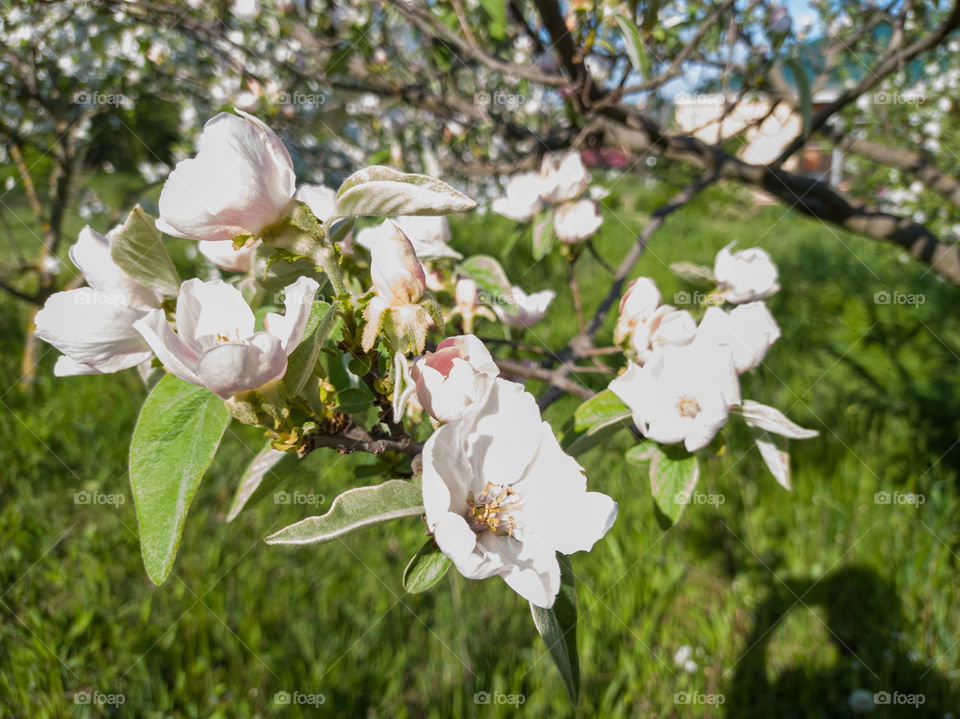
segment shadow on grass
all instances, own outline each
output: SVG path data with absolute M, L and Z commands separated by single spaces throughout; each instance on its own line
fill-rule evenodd
M 850 706 L 851 693 L 860 689 L 871 695 L 878 704 L 869 711 L 873 717 L 941 717 L 957 703 L 957 688 L 948 678 L 916 660 L 900 640 L 904 619 L 900 599 L 893 584 L 870 568 L 852 566 L 836 571 L 819 580 L 812 578 L 793 579 L 783 583 L 771 578 L 770 594 L 757 611 L 754 629 L 745 641 L 746 652 L 737 665 L 726 698 L 727 717 L 848 717 L 860 715 Z M 815 636 L 828 636 L 829 645 L 805 647 L 808 652 L 820 654 L 834 653 L 838 659 L 825 665 L 790 666 L 778 672 L 772 666 L 771 649 L 779 627 L 794 613 L 814 609 L 825 628 Z

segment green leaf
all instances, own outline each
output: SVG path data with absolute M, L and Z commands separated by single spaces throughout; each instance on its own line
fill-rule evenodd
M 584 431 L 596 426 L 605 424 L 631 415 L 630 410 L 616 394 L 611 389 L 605 389 L 585 401 L 574 411 L 575 429 Z
M 477 255 L 468 258 L 459 265 L 459 272 L 465 274 L 474 280 L 485 297 L 481 297 L 481 301 L 487 304 L 504 304 L 514 307 L 512 286 L 505 272 L 500 264 L 495 258 L 484 255 Z
M 283 379 L 286 392 L 292 397 L 299 395 L 310 376 L 314 371 L 321 348 L 334 330 L 338 321 L 338 306 L 336 302 L 332 305 L 322 301 L 315 301 L 311 308 L 302 341 L 289 356 L 287 369 Z
M 169 574 L 178 548 L 188 509 L 203 476 L 211 462 L 231 417 L 222 400 L 208 390 L 168 375 L 161 380 L 146 399 L 134 431 L 130 452 L 130 470 L 132 490 L 140 531 L 141 552 L 147 574 L 155 584 L 160 585 Z
M 622 15 L 616 15 L 615 19 L 623 37 L 624 43 L 624 48 L 633 67 L 644 79 L 650 75 L 650 61 L 640 31 L 632 20 Z
M 565 452 L 576 457 L 595 447 L 605 443 L 614 435 L 623 429 L 629 428 L 632 424 L 632 412 L 611 390 L 605 389 L 584 402 L 575 410 L 573 418 L 564 429 L 560 441 Z
M 110 239 L 110 253 L 113 260 L 126 274 L 148 287 L 164 295 L 174 296 L 178 294 L 180 282 L 178 274 L 165 246 L 160 232 L 155 225 L 155 220 L 142 209 L 138 203 L 133 209 L 120 229 Z
M 419 593 L 427 590 L 439 582 L 449 569 L 452 564 L 451 559 L 441 552 L 431 537 L 411 559 L 404 571 L 403 578 L 404 589 L 409 593 Z
M 575 706 L 578 702 L 580 675 L 576 636 L 577 614 L 577 604 L 573 573 L 570 558 L 558 553 L 557 557 L 561 571 L 561 589 L 551 609 L 546 609 L 530 604 L 535 625 L 564 681 L 570 700 Z
M 372 404 L 373 400 L 372 396 L 365 390 L 358 387 L 349 387 L 338 391 L 336 396 L 337 404 L 337 410 L 346 414 L 353 414 L 363 412 Z
M 535 260 L 541 259 L 551 248 L 556 238 L 553 222 L 553 212 L 548 212 L 538 216 L 534 220 L 532 232 L 532 253 Z
M 346 179 L 337 192 L 337 217 L 416 215 L 442 215 L 473 210 L 477 203 L 440 180 L 423 175 L 409 174 L 384 166 L 371 166 L 357 172 Z
M 303 544 L 327 541 L 364 527 L 404 517 L 423 514 L 422 493 L 420 485 L 404 480 L 389 480 L 379 485 L 351 489 L 342 493 L 334 500 L 330 510 L 322 516 L 309 517 L 285 528 L 266 538 L 267 544 Z
M 499 41 L 503 40 L 506 34 L 507 18 L 506 5 L 505 0 L 481 0 L 481 4 L 489 19 L 486 27 L 490 37 L 494 40 Z
M 644 450 L 649 456 L 650 465 L 649 474 L 652 494 L 660 523 L 668 526 L 674 524 L 688 503 L 699 478 L 699 466 L 696 456 L 688 453 L 680 447 L 660 447 L 652 443 L 643 443 Z M 633 460 L 628 455 L 628 461 L 635 461 L 636 455 Z
M 799 96 L 800 112 L 803 124 L 803 136 L 806 137 L 809 133 L 811 110 L 812 95 L 808 77 L 799 60 L 795 58 L 789 58 L 784 61 L 785 66 L 789 68 L 796 82 Z

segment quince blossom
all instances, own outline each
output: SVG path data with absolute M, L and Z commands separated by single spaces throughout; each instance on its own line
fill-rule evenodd
M 544 201 L 554 204 L 559 204 L 576 198 L 587 188 L 590 178 L 589 174 L 578 152 L 572 152 L 564 156 L 557 154 L 549 154 L 544 156 L 541 167 L 541 174 L 543 178 L 544 185 L 541 191 L 541 197 Z
M 715 258 L 714 275 L 724 299 L 729 302 L 736 304 L 764 299 L 776 293 L 780 288 L 778 281 L 778 270 L 768 253 L 760 248 L 751 248 L 731 253 L 730 248 L 736 243 L 731 243 L 719 251 Z
M 578 244 L 593 236 L 601 226 L 603 221 L 598 204 L 590 199 L 582 199 L 571 202 L 567 202 L 557 207 L 554 216 L 554 229 L 558 239 L 567 244 Z
M 372 241 L 370 273 L 376 296 L 371 299 L 364 313 L 366 324 L 361 343 L 366 352 L 374 346 L 379 331 L 382 325 L 395 346 L 394 351 L 402 351 L 411 346 L 418 352 L 422 351 L 430 318 L 419 302 L 426 288 L 426 279 L 422 266 L 410 241 L 396 225 L 390 223 L 377 232 Z
M 473 335 L 469 335 L 447 338 L 438 345 L 436 352 L 429 352 L 414 364 L 411 375 L 416 387 L 416 396 L 419 403 L 427 413 L 439 422 L 448 422 L 460 419 L 469 407 L 483 401 L 492 388 L 499 371 L 489 352 L 480 340 Z
M 181 285 L 176 307 L 177 333 L 168 322 L 162 309 L 154 310 L 134 323 L 134 327 L 144 338 L 168 371 L 187 382 L 206 387 L 226 400 L 239 392 L 258 388 L 284 375 L 289 355 L 301 341 L 315 294 L 319 286 L 312 278 L 303 277 L 285 288 L 285 314 L 267 313 L 264 322 L 264 331 L 254 332 L 255 315 L 235 287 L 221 280 L 206 282 L 192 278 Z
M 555 291 L 548 289 L 529 294 L 517 286 L 512 286 L 512 305 L 505 306 L 498 303 L 492 305 L 493 310 L 499 320 L 511 327 L 518 329 L 528 329 L 542 320 L 556 295 Z
M 179 162 L 164 184 L 159 201 L 160 216 L 156 224 L 161 231 L 174 236 L 197 240 L 226 241 L 242 236 L 259 237 L 263 231 L 283 218 L 295 193 L 295 175 L 290 155 L 280 139 L 267 125 L 252 115 L 237 110 L 237 114 L 221 113 L 207 122 L 199 139 L 197 156 Z
M 109 239 L 87 226 L 82 229 L 76 242 L 69 251 L 70 257 L 90 286 L 56 293 L 49 297 L 35 319 L 35 335 L 63 352 L 53 369 L 56 376 L 109 373 L 135 366 L 152 358 L 153 352 L 133 327 L 134 322 L 161 305 L 161 297 L 126 274 L 111 258 Z
M 547 189 L 543 176 L 537 172 L 525 172 L 514 176 L 508 181 L 504 189 L 504 196 L 494 199 L 491 204 L 492 211 L 514 221 L 522 223 L 529 222 L 541 205 L 540 197 L 542 192 Z
M 548 423 L 543 422 L 534 398 L 518 384 L 497 379 L 485 402 L 468 409 L 462 418 L 440 427 L 428 440 L 423 451 L 423 499 L 427 523 L 438 545 L 464 576 L 475 580 L 500 575 L 513 590 L 537 606 L 551 608 L 562 584 L 556 554 L 589 550 L 614 525 L 618 505 L 605 494 L 586 491 L 586 478 L 580 465 L 561 449 Z
M 631 362 L 626 372 L 611 382 L 609 388 L 631 409 L 635 423 L 645 437 L 666 444 L 683 442 L 688 451 L 693 452 L 706 446 L 725 423 L 731 407 L 741 403 L 738 377 L 730 348 L 698 338 L 693 343 L 680 346 L 665 346 L 655 350 L 643 366 Z
M 716 343 L 728 346 L 732 352 L 735 366 L 738 372 L 742 373 L 758 366 L 762 361 L 768 350 L 781 335 L 780 328 L 762 300 L 741 305 L 728 312 L 716 307 L 707 308 L 697 334 Z

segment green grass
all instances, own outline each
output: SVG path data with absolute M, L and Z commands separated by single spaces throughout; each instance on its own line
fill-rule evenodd
M 654 521 L 646 474 L 622 461 L 627 435 L 582 457 L 592 487 L 613 495 L 621 503 L 617 525 L 591 554 L 574 556 L 582 618 L 578 627 L 583 679 L 580 707 L 570 710 L 561 682 L 533 628 L 527 604 L 498 580 L 470 583 L 453 572 L 427 595 L 402 594 L 401 571 L 425 538 L 422 523 L 406 519 L 349 536 L 342 543 L 300 548 L 268 547 L 262 537 L 312 511 L 265 501 L 227 525 L 224 518 L 239 476 L 263 438 L 253 429 L 233 425 L 191 509 L 173 576 L 159 589 L 149 584 L 141 564 L 126 471 L 127 444 L 144 392 L 136 374 L 66 379 L 51 376 L 56 352 L 45 347 L 33 393 L 15 390 L 26 310 L 5 296 L 0 299 L 0 537 L 0 716 L 244 717 L 248 716 L 441 717 L 513 716 L 517 708 L 474 704 L 476 691 L 523 694 L 525 716 L 620 716 L 851 717 L 846 697 L 855 689 L 925 695 L 921 708 L 879 707 L 873 717 L 940 716 L 958 709 L 958 472 L 960 327 L 954 310 L 959 294 L 891 249 L 722 190 L 709 193 L 667 221 L 636 269 L 657 279 L 667 300 L 684 287 L 665 266 L 678 259 L 710 264 L 716 250 L 733 239 L 767 248 L 780 266 L 783 290 L 769 302 L 784 331 L 763 368 L 744 377 L 744 395 L 780 408 L 821 437 L 793 444 L 794 492 L 786 493 L 768 474 L 745 432 L 726 427 L 727 451 L 705 463 L 700 489 L 726 498 L 721 506 L 691 506 L 666 533 Z M 355 484 L 363 459 L 322 450 L 311 455 L 284 488 L 332 496 Z M 597 245 L 616 261 L 663 191 L 620 185 L 617 194 L 632 204 L 630 211 L 609 212 Z M 511 277 L 529 291 L 557 285 L 566 272 L 558 256 L 535 265 L 523 239 L 504 262 Z M 454 244 L 460 248 L 499 254 L 512 225 L 494 216 L 457 221 Z M 576 331 L 572 301 L 563 292 L 548 318 L 524 339 L 558 348 Z M 585 306 L 591 312 L 608 286 L 605 271 L 586 254 L 579 262 Z M 74 692 L 123 693 L 127 702 L 117 710 L 74 704 Z M 324 706 L 277 706 L 273 696 L 280 691 L 325 695 Z M 75 504 L 77 490 L 125 494 L 121 506 Z M 920 307 L 874 304 L 878 291 L 924 294 Z M 923 505 L 876 504 L 879 491 L 923 493 Z M 677 692 L 724 695 L 720 707 L 675 704 Z M 696 671 L 685 672 L 672 659 L 682 644 L 693 648 Z M 562 400 L 547 415 L 557 428 L 577 402 Z M 602 377 L 582 374 L 582 382 L 601 389 Z

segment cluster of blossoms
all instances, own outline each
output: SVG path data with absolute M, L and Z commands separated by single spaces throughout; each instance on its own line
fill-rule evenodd
M 423 447 L 423 508 L 437 545 L 465 576 L 478 579 L 498 575 L 536 606 L 550 607 L 560 588 L 560 570 L 556 554 L 587 550 L 611 528 L 617 506 L 608 496 L 587 491 L 583 468 L 562 450 L 531 395 L 520 385 L 500 379 L 498 367 L 481 341 L 469 334 L 444 340 L 408 369 L 406 356 L 422 353 L 430 326 L 442 331 L 443 319 L 428 292 L 453 282 L 457 312 L 466 323 L 486 309 L 477 305 L 477 284 L 469 278 L 447 279 L 432 263 L 462 257 L 448 245 L 451 230 L 445 216 L 398 216 L 355 233 L 332 247 L 335 259 L 363 248 L 369 252 L 369 279 L 353 278 L 354 293 L 343 283 L 338 270 L 318 259 L 331 249 L 302 229 L 313 221 L 325 237 L 338 214 L 337 194 L 323 187 L 297 186 L 291 157 L 277 135 L 259 119 L 241 112 L 215 116 L 204 128 L 195 157 L 181 161 L 166 180 L 160 197 L 155 242 L 162 244 L 164 235 L 198 241 L 200 252 L 228 273 L 254 273 L 256 252 L 275 252 L 274 261 L 310 255 L 326 273 L 346 322 L 363 318 L 353 356 L 385 350 L 394 386 L 381 392 L 392 397 L 393 423 L 403 422 L 407 401 L 420 405 L 439 426 Z M 123 224 L 105 236 L 85 227 L 70 254 L 89 286 L 53 295 L 36 318 L 36 334 L 63 352 L 56 366 L 56 375 L 108 373 L 137 366 L 146 374 L 159 365 L 179 379 L 208 389 L 223 399 L 240 421 L 252 421 L 239 407 L 277 398 L 290 356 L 302 342 L 321 282 L 301 275 L 284 287 L 284 312 L 256 313 L 245 298 L 247 276 L 204 281 L 196 277 L 162 289 L 133 277 L 119 262 L 118 249 L 130 228 Z M 525 327 L 540 318 L 549 303 L 534 298 L 535 308 L 521 297 L 512 322 Z M 306 403 L 314 407 L 326 388 L 313 385 Z M 252 414 L 253 421 L 272 429 L 261 414 Z
M 712 276 L 717 288 L 705 297 L 707 306 L 698 324 L 690 311 L 661 303 L 660 291 L 652 279 L 643 277 L 633 281 L 621 299 L 614 341 L 625 346 L 629 359 L 627 369 L 608 386 L 630 409 L 637 427 L 645 438 L 664 444 L 682 443 L 690 453 L 708 446 L 727 421 L 731 410 L 744 411 L 748 424 L 759 427 L 755 414 L 778 415 L 778 422 L 763 423 L 763 430 L 794 438 L 812 437 L 817 433 L 795 426 L 772 409 L 741 397 L 739 375 L 759 366 L 781 333 L 764 300 L 780 290 L 777 267 L 763 249 L 754 248 L 733 252 L 729 244 L 716 255 Z M 780 483 L 788 484 L 787 469 L 781 460 L 772 465 L 767 461 Z M 729 312 L 723 304 L 735 305 Z
M 493 211 L 514 221 L 524 223 L 530 221 L 547 207 L 552 208 L 554 233 L 559 240 L 568 245 L 577 245 L 591 238 L 601 227 L 603 220 L 595 197 L 604 194 L 599 188 L 591 188 L 588 198 L 582 196 L 590 184 L 590 175 L 578 152 L 565 155 L 545 155 L 539 172 L 525 172 L 514 176 L 506 183 L 504 196 L 494 199 L 490 206 Z

